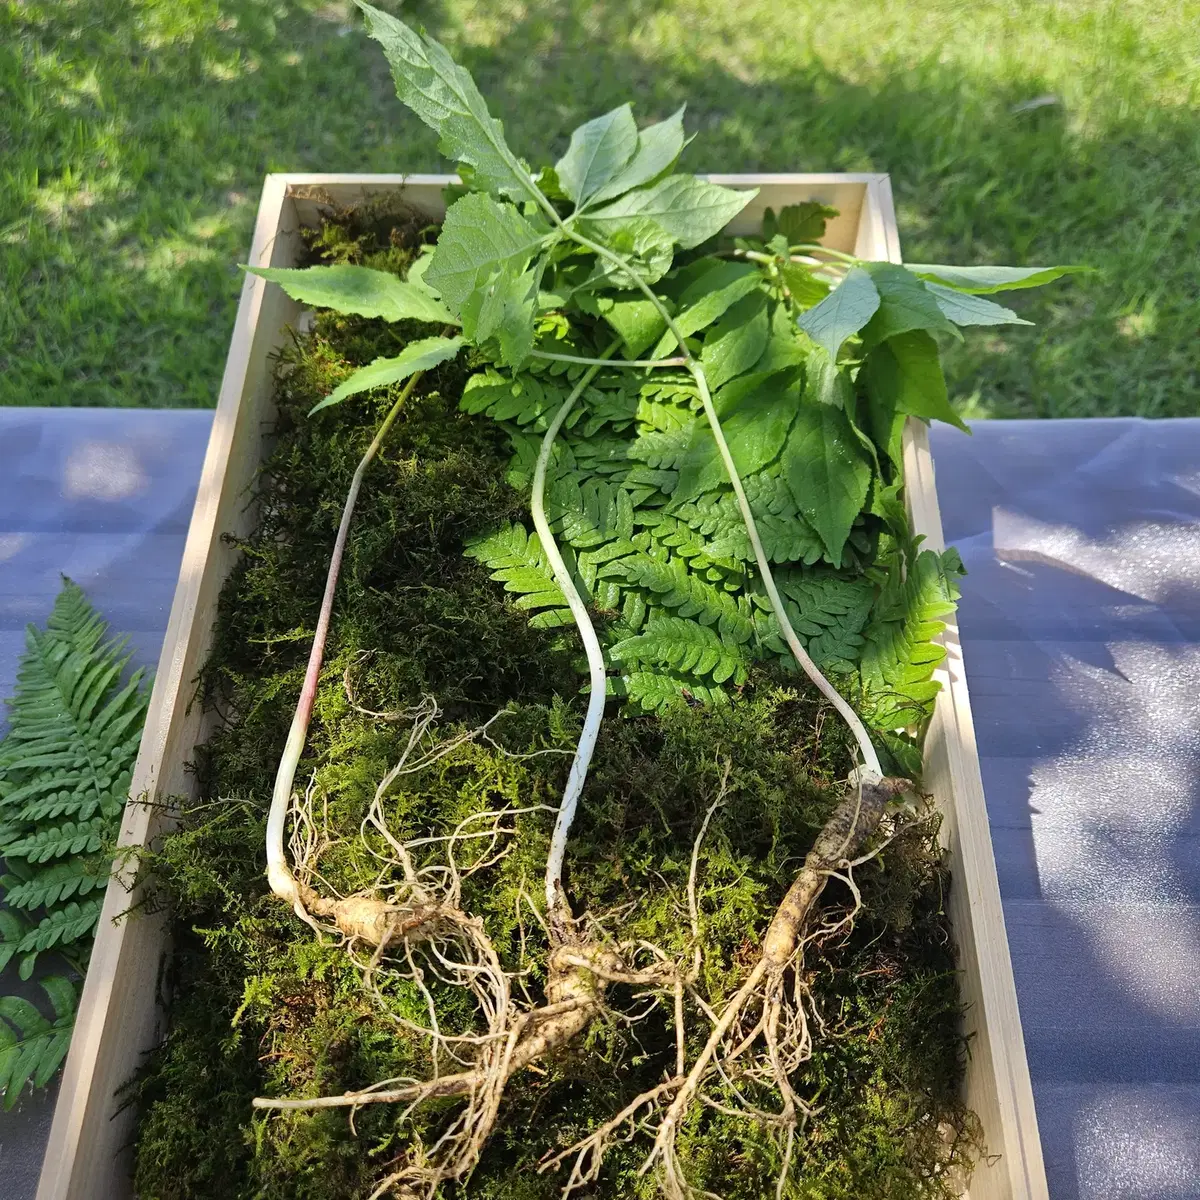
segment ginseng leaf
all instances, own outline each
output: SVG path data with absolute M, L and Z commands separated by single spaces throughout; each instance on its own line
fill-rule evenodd
M 340 264 L 302 269 L 244 268 L 250 273 L 280 285 L 289 296 L 305 304 L 370 318 L 381 318 L 392 322 L 409 319 L 442 324 L 458 324 L 452 313 L 425 288 L 386 272 L 351 264 Z
M 541 203 L 541 197 L 528 171 L 507 146 L 501 123 L 492 117 L 469 72 L 455 63 L 444 47 L 430 37 L 416 32 L 402 21 L 360 0 L 355 1 L 366 17 L 369 34 L 379 42 L 390 65 L 399 99 L 439 135 L 441 151 L 451 158 L 470 167 L 474 186 L 517 199 L 533 199 Z
M 630 105 L 626 103 L 604 115 L 587 122 L 572 133 L 568 150 L 555 166 L 556 177 L 563 191 L 579 207 L 583 207 L 628 164 L 638 147 L 638 133 Z
M 378 359 L 354 372 L 333 392 L 311 409 L 309 415 L 340 402 L 351 395 L 402 381 L 419 371 L 427 370 L 456 356 L 465 343 L 462 337 L 431 337 L 410 343 L 398 356 Z
M 760 288 L 762 277 L 758 269 L 748 263 L 720 262 L 685 290 L 680 298 L 681 310 L 674 319 L 675 328 L 686 338 L 714 323 L 737 302 Z M 660 357 L 671 352 L 678 345 L 674 333 L 668 330 L 653 351 L 653 357 Z
M 1022 318 L 1012 310 L 973 294 L 960 292 L 928 280 L 925 286 L 934 297 L 938 306 L 947 319 L 960 326 L 986 326 L 1006 324 L 1033 325 L 1031 321 Z
M 720 231 L 757 193 L 757 189 L 743 191 L 730 189 L 687 175 L 672 175 L 651 186 L 631 191 L 606 206 L 589 212 L 589 219 L 599 226 L 616 228 L 633 216 L 648 216 L 664 229 L 676 244 L 685 248 L 697 246 Z
M 739 476 L 745 478 L 774 460 L 783 447 L 799 402 L 798 371 L 787 370 L 779 372 L 758 373 L 738 379 L 715 393 L 714 404 Z M 727 475 L 712 432 L 706 421 L 697 421 L 693 426 L 687 452 L 681 464 L 678 484 L 672 495 L 672 503 L 681 503 L 705 493 L 725 481 Z
M 626 298 L 614 298 L 612 304 L 601 309 L 603 318 L 623 340 L 624 344 L 622 352 L 627 359 L 635 359 L 655 342 L 666 330 L 665 320 L 652 302 L 642 298 L 640 293 Z
M 789 244 L 817 242 L 825 235 L 826 221 L 838 215 L 838 210 L 815 201 L 806 201 L 799 204 L 784 206 L 777 216 L 771 208 L 765 210 L 763 220 L 763 238 L 768 240 L 781 233 Z
M 542 235 L 516 208 L 480 193 L 471 193 L 459 199 L 448 210 L 432 261 L 425 274 L 431 286 L 435 287 L 452 310 L 461 313 L 471 294 L 484 285 L 497 271 L 511 267 L 519 274 L 544 241 Z
M 753 292 L 731 307 L 717 323 L 710 328 L 706 336 L 701 356 L 701 361 L 710 388 L 714 390 L 751 369 L 759 359 L 766 347 L 769 331 L 766 298 L 761 292 Z
M 800 407 L 783 450 L 781 465 L 798 508 L 820 535 L 833 565 L 840 566 L 844 547 L 854 521 L 864 505 L 872 475 L 871 467 L 845 413 L 834 405 L 804 403 Z
M 592 196 L 591 203 L 597 203 L 611 199 L 633 189 L 653 182 L 673 165 L 683 148 L 685 141 L 682 119 L 685 109 L 682 105 L 672 116 L 663 121 L 647 127 L 638 134 L 636 152 L 624 167 Z
M 580 231 L 613 250 L 629 261 L 632 269 L 644 283 L 654 283 L 669 271 L 673 260 L 674 244 L 671 236 L 652 218 L 635 215 L 616 227 L 610 224 L 598 225 L 583 219 L 579 225 Z M 598 257 L 594 269 L 586 284 L 588 288 L 603 286 L 625 290 L 635 286 L 635 277 L 630 271 L 604 257 Z
M 939 358 L 937 345 L 929 334 L 919 329 L 889 339 L 869 352 L 863 369 L 869 394 L 876 398 L 883 410 L 904 412 L 928 420 L 943 420 L 969 433 L 968 428 L 949 403 L 946 385 Z
M 830 292 L 829 284 L 817 278 L 808 267 L 797 263 L 784 262 L 779 265 L 780 276 L 792 299 L 798 307 L 807 308 L 820 303 Z
M 816 305 L 798 317 L 797 325 L 835 361 L 843 343 L 866 326 L 880 307 L 880 295 L 870 275 L 863 268 L 855 267 L 849 271 L 838 287 Z
M 518 271 L 515 262 L 510 260 L 499 267 L 482 287 L 472 293 L 462 307 L 463 329 L 465 336 L 478 345 L 496 336 L 500 347 L 500 362 L 504 365 L 517 366 L 527 357 L 532 347 L 537 309 L 538 272 L 534 270 Z
M 930 264 L 905 264 L 908 270 L 924 279 L 931 279 L 960 291 L 973 294 L 989 294 L 1001 291 L 1034 287 L 1049 283 L 1067 275 L 1089 272 L 1090 268 L 1078 265 L 1049 267 L 1022 267 L 986 266 L 966 267 Z
M 863 346 L 869 348 L 889 338 L 915 330 L 943 331 L 961 338 L 958 330 L 944 315 L 934 295 L 928 290 L 923 281 L 904 268 L 893 263 L 869 263 L 865 269 L 870 275 L 880 297 L 879 308 L 862 331 Z

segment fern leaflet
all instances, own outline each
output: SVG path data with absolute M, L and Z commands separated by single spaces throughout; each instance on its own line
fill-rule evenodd
M 60 976 L 50 976 L 40 981 L 54 1011 L 54 1020 L 47 1019 L 30 1001 L 14 996 L 0 997 L 0 1089 L 3 1093 L 5 1111 L 15 1106 L 26 1086 L 42 1087 L 49 1081 L 63 1061 L 69 1047 L 78 1001 L 76 989 L 68 979 Z

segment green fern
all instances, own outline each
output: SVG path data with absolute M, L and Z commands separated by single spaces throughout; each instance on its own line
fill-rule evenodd
M 710 677 L 713 683 L 720 684 L 730 680 L 740 684 L 746 677 L 746 660 L 711 627 L 686 618 L 674 616 L 656 616 L 647 625 L 644 632 L 618 641 L 608 649 L 611 660 L 622 665 L 652 665 L 671 669 L 684 675 Z
M 932 640 L 946 628 L 941 618 L 953 612 L 959 592 L 955 578 L 962 573 L 961 561 L 954 550 L 939 554 L 926 549 L 918 554 L 903 574 L 897 564 L 892 567 L 876 608 L 876 615 L 867 633 L 861 664 L 862 679 L 868 695 L 870 721 L 876 728 L 890 730 L 922 724 L 929 716 L 939 685 L 931 676 L 945 657 L 945 649 Z
M 721 687 L 710 687 L 697 682 L 689 676 L 655 671 L 636 671 L 610 682 L 610 693 L 625 698 L 633 711 L 655 712 L 682 701 L 712 705 L 728 702 L 728 693 Z
M 115 840 L 135 761 L 148 699 L 141 670 L 122 683 L 129 660 L 122 641 L 107 639 L 107 627 L 76 585 L 66 580 L 43 632 L 29 626 L 10 711 L 11 726 L 0 747 L 0 856 L 7 865 L 0 886 L 6 908 L 0 910 L 0 970 L 16 957 L 22 980 L 32 977 L 39 955 L 51 950 L 80 972 L 86 962 L 111 864 L 103 850 Z M 39 1087 L 52 1076 L 66 1051 L 75 1004 L 74 987 L 55 976 L 42 982 L 57 1015 L 51 1023 L 25 1000 L 0 996 L 0 1084 L 10 1107 L 29 1081 Z
M 50 976 L 39 981 L 49 1000 L 54 1013 L 54 1020 L 48 1019 L 29 1001 L 17 996 L 0 997 L 0 1090 L 4 1097 L 4 1110 L 12 1110 L 26 1086 L 41 1087 L 46 1085 L 61 1065 L 69 1047 L 78 1001 L 77 991 L 71 981 L 61 976 Z
M 554 578 L 536 533 L 530 534 L 521 525 L 513 524 L 492 535 L 475 539 L 467 544 L 466 553 L 492 570 L 491 578 L 505 584 L 505 590 L 516 595 L 515 605 L 524 609 L 539 610 L 530 622 L 536 626 L 551 627 L 567 624 L 571 620 L 565 599 Z

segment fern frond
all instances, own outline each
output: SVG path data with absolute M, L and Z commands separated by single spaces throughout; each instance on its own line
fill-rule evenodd
M 5 847 L 4 852 L 6 857 L 23 857 L 34 863 L 40 863 L 69 854 L 88 854 L 100 850 L 111 824 L 103 817 L 97 817 L 87 821 L 77 822 L 67 821 L 60 824 L 32 832 Z
M 566 394 L 552 378 L 540 379 L 527 371 L 519 374 L 514 378 L 490 367 L 468 379 L 460 403 L 461 410 L 473 414 L 484 413 L 499 421 L 512 421 L 519 425 L 544 428 L 549 418 L 561 405 Z
M 516 595 L 515 604 L 523 609 L 543 609 L 552 611 L 539 613 L 530 622 L 541 627 L 555 627 L 571 621 L 564 596 L 554 579 L 552 571 L 536 533 L 531 534 L 521 525 L 514 523 L 494 534 L 474 539 L 466 546 L 466 554 L 482 563 L 492 571 L 491 578 L 503 583 L 506 591 Z
M 78 994 L 70 981 L 60 976 L 51 976 L 40 981 L 54 1012 L 53 1020 L 47 1019 L 30 1001 L 14 996 L 0 997 L 0 1089 L 3 1093 L 5 1111 L 15 1106 L 26 1086 L 42 1087 L 49 1081 L 61 1064 L 68 1050 L 78 1002 Z
M 953 577 L 962 569 L 956 554 L 944 556 L 927 549 L 916 556 L 904 574 L 895 563 L 868 626 L 861 662 L 862 677 L 870 703 L 872 724 L 884 730 L 919 724 L 929 717 L 939 686 L 931 676 L 945 656 L 945 649 L 932 640 L 946 628 L 941 618 L 953 612 L 959 591 Z
M 629 665 L 651 665 L 671 669 L 682 674 L 711 678 L 716 685 L 732 679 L 736 683 L 744 682 L 746 675 L 746 662 L 713 628 L 683 617 L 657 615 L 648 622 L 644 632 L 622 640 L 611 647 L 610 656 L 614 662 Z
M 646 552 L 638 552 L 606 564 L 598 573 L 601 578 L 618 578 L 628 586 L 641 587 L 653 594 L 653 602 L 671 610 L 681 617 L 695 617 L 702 625 L 714 625 L 723 636 L 735 644 L 747 643 L 755 634 L 755 624 L 747 603 L 741 603 L 732 595 L 689 571 L 686 560 L 676 557 L 657 558 Z
M 23 936 L 18 946 L 18 953 L 41 952 L 57 945 L 74 943 L 91 934 L 95 927 L 102 907 L 103 899 L 99 897 L 81 903 L 73 901 L 51 912 Z
M 19 945 L 29 928 L 28 922 L 11 910 L 0 909 L 0 972 L 4 969 L 17 953 Z
M 788 604 L 788 615 L 797 633 L 805 642 L 808 652 L 822 669 L 849 672 L 860 658 L 865 640 L 863 635 L 874 600 L 874 587 L 863 577 L 843 578 L 824 571 L 794 571 L 778 573 L 777 583 Z M 788 652 L 776 631 L 776 642 L 779 653 L 786 656 Z
M 0 886 L 3 890 L 6 903 L 12 908 L 30 911 L 44 907 L 49 908 L 75 896 L 83 896 L 108 883 L 108 863 L 102 856 L 88 858 L 72 856 L 36 871 L 29 869 L 25 863 L 28 877 L 22 878 L 11 874 L 0 877 Z
M 709 687 L 671 673 L 651 671 L 634 671 L 610 682 L 610 693 L 626 698 L 629 708 L 634 711 L 655 712 L 679 703 L 698 703 L 714 705 L 728 702 L 728 694 L 720 687 Z

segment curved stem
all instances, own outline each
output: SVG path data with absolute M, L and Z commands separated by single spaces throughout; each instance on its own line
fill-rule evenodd
M 304 747 L 319 680 L 334 598 L 350 524 L 365 473 L 423 372 L 411 375 L 384 419 L 357 467 L 348 490 L 327 573 L 326 583 L 302 688 L 277 771 L 268 818 L 266 837 L 267 875 L 272 891 L 291 905 L 301 920 L 311 920 L 300 894 L 300 889 L 288 863 L 284 847 L 284 833 L 297 766 Z
M 530 352 L 532 358 L 584 365 L 607 365 L 618 368 L 654 368 L 687 365 L 688 360 L 681 356 L 671 358 L 644 360 L 611 360 L 603 358 L 592 358 L 535 350 Z
M 735 496 L 774 615 L 782 633 L 798 664 L 807 676 L 832 703 L 852 731 L 862 756 L 866 783 L 882 778 L 881 765 L 864 723 L 818 668 L 800 642 L 789 620 L 760 539 L 756 522 L 715 410 L 702 366 L 689 351 L 679 328 L 665 306 L 627 259 L 567 227 L 568 235 L 593 252 L 621 266 L 653 304 L 678 342 L 681 353 L 697 385 L 703 407 Z
M 606 699 L 606 667 L 595 627 L 559 550 L 545 512 L 545 486 L 554 441 L 578 399 L 599 370 L 621 344 L 618 337 L 581 377 L 563 403 L 546 431 L 534 472 L 531 499 L 531 514 L 541 545 L 577 626 L 588 659 L 590 692 L 583 730 L 579 740 L 555 823 L 546 865 L 545 890 L 548 914 L 554 914 L 565 902 L 562 874 L 567 842 L 598 735 Z
M 787 615 L 760 538 L 755 520 L 713 404 L 701 364 L 693 358 L 689 365 L 699 391 L 703 407 L 732 487 L 749 536 L 756 563 L 775 616 L 785 639 L 797 662 L 808 677 L 833 705 L 854 734 L 870 782 L 876 782 L 883 774 L 877 754 L 864 724 L 855 711 L 818 668 L 801 643 Z

